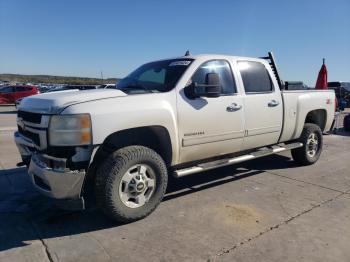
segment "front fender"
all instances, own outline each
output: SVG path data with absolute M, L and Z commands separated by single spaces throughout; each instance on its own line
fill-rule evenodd
M 109 135 L 116 132 L 128 129 L 149 126 L 162 126 L 168 130 L 172 146 L 172 163 L 175 164 L 178 162 L 179 152 L 176 106 L 175 90 L 166 93 L 129 95 L 129 96 L 98 100 L 77 104 L 67 107 L 61 114 L 67 114 L 90 113 L 92 122 L 93 142 L 94 145 L 102 144 Z

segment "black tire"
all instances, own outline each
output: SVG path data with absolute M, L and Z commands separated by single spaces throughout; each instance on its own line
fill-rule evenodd
M 291 150 L 291 153 L 293 158 L 298 164 L 303 165 L 310 165 L 316 163 L 319 158 L 322 151 L 323 143 L 323 139 L 322 132 L 319 126 L 315 124 L 310 123 L 306 123 L 304 126 L 302 133 L 300 137 L 297 141 L 304 143 L 302 147 Z M 308 144 L 308 140 L 311 134 L 315 134 L 318 140 L 318 144 L 315 155 L 311 156 L 308 153 L 310 147 Z
M 154 151 L 146 147 L 140 146 L 127 146 L 116 151 L 110 156 L 104 162 L 97 170 L 95 182 L 95 191 L 97 204 L 104 213 L 109 217 L 120 222 L 127 223 L 141 219 L 152 213 L 162 200 L 166 190 L 168 177 L 166 165 L 161 157 Z M 149 166 L 154 171 L 155 183 L 154 190 L 147 202 L 142 206 L 135 208 L 129 207 L 123 203 L 120 197 L 119 188 L 123 176 L 132 166 L 142 164 Z
M 350 114 L 349 114 L 345 116 L 344 119 L 343 124 L 345 132 L 346 131 L 350 131 Z

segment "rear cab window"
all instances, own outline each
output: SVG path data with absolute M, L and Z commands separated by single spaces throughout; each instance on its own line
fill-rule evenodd
M 273 84 L 269 73 L 263 63 L 252 61 L 237 61 L 238 68 L 241 75 L 245 91 L 247 94 L 268 93 L 273 92 L 274 90 Z

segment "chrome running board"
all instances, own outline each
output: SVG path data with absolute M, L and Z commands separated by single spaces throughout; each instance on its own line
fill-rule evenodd
M 234 164 L 266 156 L 293 149 L 298 148 L 304 145 L 301 143 L 297 142 L 281 146 L 277 145 L 277 146 L 267 148 L 265 147 L 257 150 L 248 154 L 236 157 L 217 160 L 205 163 L 199 164 L 195 166 L 187 168 L 175 170 L 174 175 L 176 177 L 181 177 L 209 170 Z

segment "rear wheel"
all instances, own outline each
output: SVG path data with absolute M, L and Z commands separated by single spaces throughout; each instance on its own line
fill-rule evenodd
M 307 122 L 304 126 L 302 133 L 298 141 L 304 144 L 299 148 L 293 149 L 291 152 L 293 158 L 298 164 L 305 165 L 310 165 L 315 163 L 319 158 L 322 151 L 323 141 L 322 131 L 319 126 Z
M 97 203 L 104 213 L 113 219 L 122 222 L 131 222 L 145 217 L 151 213 L 158 205 L 161 201 L 165 193 L 168 178 L 166 165 L 161 157 L 154 151 L 148 148 L 141 146 L 128 146 L 114 152 L 98 169 L 96 175 L 95 190 Z

